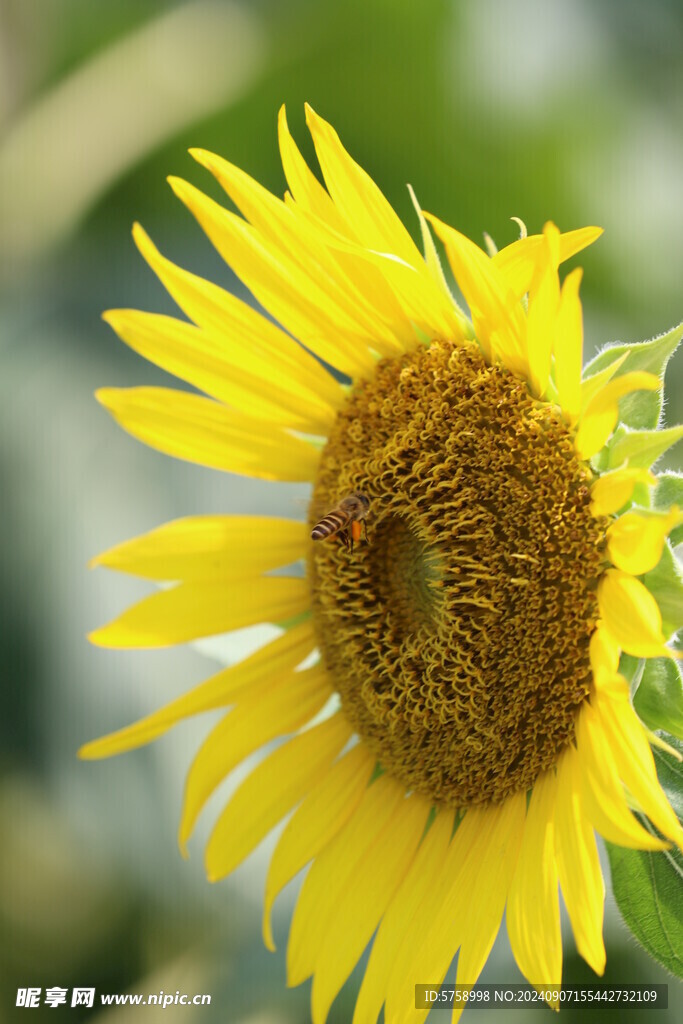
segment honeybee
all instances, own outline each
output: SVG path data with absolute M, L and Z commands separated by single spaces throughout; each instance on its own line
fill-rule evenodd
M 355 492 L 341 499 L 336 507 L 329 512 L 316 524 L 311 533 L 311 539 L 315 541 L 327 539 L 336 536 L 340 538 L 347 550 L 353 551 L 354 542 L 360 539 L 363 530 L 366 543 L 368 543 L 366 519 L 369 511 L 370 501 L 365 495 Z

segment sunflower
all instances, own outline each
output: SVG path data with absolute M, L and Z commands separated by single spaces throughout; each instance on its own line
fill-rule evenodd
M 141 253 L 188 319 L 122 309 L 104 317 L 128 346 L 205 394 L 154 387 L 100 390 L 97 398 L 128 433 L 166 454 L 246 476 L 312 484 L 309 523 L 253 516 L 200 516 L 176 520 L 99 555 L 95 564 L 160 582 L 161 588 L 91 635 L 93 643 L 112 648 L 163 647 L 268 621 L 281 627 L 275 639 L 152 715 L 82 748 L 83 758 L 107 757 L 148 743 L 188 716 L 219 707 L 227 711 L 202 744 L 187 776 L 179 833 L 183 853 L 206 800 L 230 771 L 258 749 L 279 740 L 229 799 L 207 843 L 206 868 L 211 881 L 226 876 L 289 814 L 267 871 L 263 939 L 273 949 L 270 916 L 275 896 L 310 862 L 291 923 L 287 959 L 290 985 L 312 977 L 312 1017 L 319 1024 L 366 947 L 372 941 L 353 1024 L 375 1022 L 383 1004 L 389 1024 L 424 1018 L 414 1001 L 415 982 L 440 983 L 457 951 L 457 984 L 475 984 L 505 914 L 512 951 L 523 975 L 535 986 L 561 985 L 562 953 L 558 892 L 561 888 L 579 952 L 598 975 L 604 971 L 603 882 L 594 833 L 625 847 L 658 851 L 683 842 L 683 831 L 658 782 L 650 744 L 664 744 L 635 714 L 623 665 L 670 657 L 673 626 L 658 604 L 654 570 L 671 552 L 666 536 L 682 522 L 669 482 L 650 468 L 682 431 L 658 429 L 663 369 L 682 331 L 640 345 L 606 348 L 582 374 L 581 269 L 560 280 L 559 265 L 599 237 L 597 227 L 561 233 L 553 223 L 501 249 L 483 249 L 415 204 L 424 255 L 376 185 L 346 152 L 333 128 L 307 107 L 307 119 L 326 186 L 310 171 L 279 112 L 279 145 L 289 190 L 281 202 L 237 167 L 201 149 L 191 154 L 214 175 L 242 217 L 175 177 L 170 185 L 272 321 L 233 295 L 169 262 L 138 225 L 133 236 Z M 368 539 L 352 546 L 345 531 L 314 543 L 310 529 L 348 495 L 363 495 Z M 469 314 L 452 297 L 431 232 L 441 241 Z

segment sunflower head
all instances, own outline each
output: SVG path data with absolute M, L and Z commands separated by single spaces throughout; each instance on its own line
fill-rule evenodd
M 289 933 L 288 972 L 292 985 L 313 975 L 312 1009 L 318 1024 L 375 932 L 353 1024 L 375 1021 L 383 1002 L 387 1022 L 415 1020 L 414 982 L 441 981 L 458 950 L 457 983 L 475 984 L 505 913 L 512 952 L 533 985 L 559 985 L 562 967 L 558 891 L 561 887 L 580 953 L 599 974 L 604 968 L 602 879 L 594 832 L 622 846 L 655 851 L 683 841 L 683 832 L 659 785 L 651 751 L 652 683 L 663 666 L 680 681 L 671 642 L 680 612 L 680 581 L 668 536 L 680 537 L 682 481 L 651 467 L 683 430 L 660 428 L 662 375 L 682 329 L 641 345 L 607 347 L 582 371 L 581 270 L 561 276 L 561 264 L 599 237 L 596 227 L 562 233 L 551 221 L 539 233 L 487 252 L 415 204 L 424 251 L 420 251 L 376 185 L 345 151 L 330 124 L 306 110 L 325 185 L 307 167 L 280 112 L 279 141 L 288 190 L 282 202 L 229 162 L 200 150 L 192 155 L 217 178 L 241 216 L 178 179 L 171 186 L 270 317 L 165 259 L 137 226 L 137 246 L 189 320 L 120 309 L 105 316 L 127 344 L 204 394 L 158 388 L 104 389 L 98 397 L 127 431 L 161 451 L 217 469 L 274 480 L 303 480 L 313 485 L 309 522 L 228 515 L 180 519 L 104 553 L 95 562 L 167 584 L 91 637 L 112 647 L 160 647 L 261 622 L 279 624 L 277 639 L 147 718 L 82 748 L 83 757 L 104 756 L 147 743 L 187 716 L 222 706 L 226 714 L 203 743 L 188 774 L 180 831 L 183 851 L 206 800 L 224 777 L 255 749 L 280 740 L 226 804 L 209 841 L 205 862 L 211 879 L 223 878 L 284 817 L 293 811 L 275 850 L 266 886 L 264 939 L 272 947 L 270 909 L 280 889 L 311 860 Z M 429 224 L 440 240 L 468 310 L 454 301 Z M 626 676 L 640 679 L 642 722 L 634 709 Z M 279 571 L 302 560 L 307 575 Z
M 338 544 L 313 545 L 309 561 L 315 623 L 323 658 L 355 730 L 394 777 L 439 804 L 455 808 L 500 802 L 513 792 L 530 788 L 539 774 L 555 764 L 560 751 L 574 735 L 574 719 L 590 685 L 589 640 L 598 616 L 596 585 L 604 558 L 606 521 L 591 514 L 590 469 L 578 458 L 570 432 L 558 409 L 535 401 L 525 385 L 501 365 L 489 366 L 475 342 L 435 342 L 399 358 L 382 360 L 371 379 L 358 384 L 341 410 L 323 453 L 312 504 L 331 509 L 337 494 L 356 486 L 370 497 L 372 540 L 351 559 Z

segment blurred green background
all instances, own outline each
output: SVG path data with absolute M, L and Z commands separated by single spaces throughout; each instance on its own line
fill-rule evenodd
M 511 0 L 289 0 L 192 0 L 0 0 L 0 423 L 1 583 L 0 657 L 3 668 L 0 879 L 0 1020 L 15 1021 L 17 986 L 96 986 L 99 992 L 208 992 L 213 1006 L 165 1010 L 163 1020 L 281 1024 L 308 1020 L 308 987 L 285 989 L 284 944 L 296 885 L 290 886 L 275 909 L 277 956 L 266 953 L 260 941 L 261 897 L 271 839 L 231 879 L 211 888 L 203 877 L 201 852 L 209 824 L 195 838 L 189 863 L 181 861 L 174 839 L 185 771 L 209 724 L 204 720 L 186 723 L 151 748 L 105 763 L 80 764 L 74 756 L 79 744 L 151 710 L 212 672 L 215 665 L 194 649 L 131 653 L 91 650 L 83 637 L 147 590 L 137 581 L 86 571 L 89 556 L 177 515 L 246 510 L 296 516 L 303 488 L 267 485 L 214 473 L 154 454 L 117 429 L 91 397 L 95 386 L 167 383 L 163 373 L 128 351 L 99 319 L 102 310 L 117 305 L 172 312 L 171 303 L 133 248 L 129 225 L 139 219 L 166 255 L 228 287 L 240 288 L 163 181 L 172 172 L 212 191 L 212 181 L 186 154 L 191 144 L 216 150 L 282 195 L 275 130 L 278 106 L 287 103 L 290 125 L 308 158 L 313 156 L 302 118 L 305 99 L 336 126 L 348 149 L 376 179 L 415 235 L 416 225 L 405 184 L 412 183 L 423 207 L 480 240 L 485 229 L 502 245 L 515 238 L 514 214 L 536 232 L 551 217 L 565 230 L 594 222 L 607 228 L 604 237 L 582 256 L 587 351 L 611 340 L 636 341 L 662 332 L 683 318 L 681 167 L 683 163 L 683 14 L 679 0 Z M 630 940 L 609 897 L 606 924 L 608 982 L 668 980 Z M 503 934 L 481 980 L 520 981 Z M 154 1021 L 161 1011 L 60 1010 L 74 1019 Z M 681 358 L 669 372 L 668 421 L 682 420 Z M 332 1008 L 332 1024 L 350 1021 L 358 970 Z M 592 979 L 566 935 L 565 981 Z M 670 1008 L 657 1021 L 681 1019 L 681 985 L 670 978 Z M 208 823 L 226 796 L 224 786 L 203 818 Z

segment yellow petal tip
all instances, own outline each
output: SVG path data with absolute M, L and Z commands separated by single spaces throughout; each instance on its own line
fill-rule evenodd
M 206 848 L 204 854 L 204 869 L 207 881 L 212 884 L 214 884 L 221 880 L 226 875 L 226 871 L 221 871 L 219 865 L 216 864 L 216 857 L 209 839 L 209 843 Z M 189 835 L 184 838 L 189 838 Z
M 590 226 L 583 229 L 586 234 L 591 236 L 590 241 L 585 244 L 587 245 L 591 244 L 595 241 L 604 233 L 604 228 L 599 226 Z
M 324 127 L 326 123 L 316 112 L 308 102 L 305 102 L 304 107 L 305 111 L 306 123 L 309 129 Z
M 94 393 L 96 400 L 104 407 L 110 410 L 113 408 L 113 401 L 114 397 L 120 389 L 109 387 L 104 387 L 102 388 L 98 388 Z
M 139 251 L 144 254 L 144 249 L 151 249 L 156 251 L 154 246 L 148 234 L 139 222 L 134 222 L 132 229 L 132 237 Z
M 87 634 L 87 641 L 96 646 L 104 647 L 108 646 L 105 639 L 106 631 L 106 627 L 101 627 L 101 628 L 94 630 Z
M 187 196 L 190 190 L 191 186 L 185 181 L 183 179 L 173 175 L 168 175 L 167 181 L 176 196 L 182 200 L 184 196 Z
M 198 147 L 192 147 L 187 150 L 190 156 L 203 166 L 209 168 L 215 161 L 214 155 L 205 149 Z

